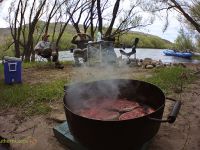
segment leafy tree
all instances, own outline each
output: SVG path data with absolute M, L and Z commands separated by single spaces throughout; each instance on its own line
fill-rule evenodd
M 193 0 L 193 4 L 190 8 L 189 11 L 192 17 L 193 19 L 194 17 L 194 19 L 198 24 L 200 27 L 200 0 Z
M 174 11 L 178 12 L 182 16 L 191 24 L 198 33 L 200 33 L 200 24 L 199 20 L 196 19 L 196 14 L 199 14 L 199 6 L 197 10 L 195 6 L 200 4 L 200 0 L 190 0 L 192 1 L 184 0 L 143 0 L 143 3 L 146 5 L 143 5 L 143 9 L 146 10 L 147 10 L 157 15 L 159 15 L 158 13 L 162 12 L 160 11 L 165 11 L 166 13 L 166 23 L 164 28 L 164 32 L 168 26 L 169 22 L 169 11 Z M 192 13 L 195 12 L 195 15 Z
M 199 53 L 200 51 L 200 35 L 196 35 L 195 38 L 196 36 L 196 49 Z
M 12 39 L 9 35 L 8 37 L 3 37 L 3 39 L 1 39 L 5 42 L 1 43 L 0 48 L 0 59 L 2 59 L 4 55 L 5 56 L 13 56 L 13 52 Z
M 190 9 L 190 13 L 195 20 L 196 21 L 197 21 L 199 25 L 200 23 L 200 1 L 196 0 L 193 2 L 193 5 Z M 198 31 L 197 33 L 195 29 L 191 24 L 191 23 L 187 21 L 186 24 L 190 25 L 188 26 L 187 26 L 190 30 L 196 39 L 196 48 L 200 50 L 200 35 Z
M 181 51 L 187 50 L 188 49 L 193 51 L 195 48 L 194 49 L 194 44 L 192 40 L 192 36 L 191 38 L 190 34 L 188 34 L 182 29 L 180 29 L 179 34 L 175 41 L 175 48 Z

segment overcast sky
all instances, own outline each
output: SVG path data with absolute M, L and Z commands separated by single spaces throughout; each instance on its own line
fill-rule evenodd
M 180 24 L 177 20 L 176 15 L 175 13 L 171 13 L 169 19 L 170 17 L 170 23 L 166 31 L 163 33 L 164 20 L 164 18 L 162 22 L 160 19 L 156 19 L 153 25 L 148 26 L 144 28 L 138 29 L 136 30 L 138 31 L 147 33 L 151 34 L 156 35 L 164 39 L 166 39 L 172 42 L 175 40 L 178 34 L 178 32 L 180 28 Z M 11 0 L 7 0 L 6 2 L 5 0 L 2 6 L 0 6 L 0 28 L 3 28 L 8 27 L 8 23 L 5 21 L 5 17 L 6 17 L 8 13 L 9 1 Z M 136 31 L 135 29 L 134 31 Z
M 174 16 L 171 14 L 170 13 L 169 25 L 166 31 L 163 34 L 163 28 L 165 23 L 164 20 L 162 22 L 161 20 L 157 18 L 153 24 L 145 28 L 140 29 L 139 31 L 151 34 L 156 35 L 164 39 L 166 39 L 172 42 L 174 42 L 174 41 L 178 35 L 178 32 L 181 26 L 179 22 L 177 21 L 176 16 Z

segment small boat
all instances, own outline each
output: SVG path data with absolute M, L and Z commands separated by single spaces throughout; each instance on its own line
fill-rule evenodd
M 190 52 L 181 52 L 173 50 L 172 50 L 166 49 L 168 50 L 164 50 L 163 53 L 167 56 L 173 56 L 185 58 L 189 58 L 188 59 L 192 57 L 193 54 Z

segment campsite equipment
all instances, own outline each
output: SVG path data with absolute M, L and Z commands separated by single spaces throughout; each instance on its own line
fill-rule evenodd
M 20 58 L 12 57 L 4 56 L 3 60 L 4 68 L 4 75 L 5 83 L 8 84 L 16 83 L 20 83 L 22 82 L 21 71 L 22 70 L 21 67 L 22 60 Z
M 125 50 L 120 50 L 120 52 L 121 54 L 126 56 L 128 59 L 127 65 L 128 64 L 132 63 L 131 62 L 130 58 L 131 56 L 131 55 L 135 54 L 135 60 L 136 58 L 136 48 L 139 41 L 139 38 L 135 38 L 135 40 L 132 46 L 132 51 L 127 53 L 128 52 L 123 51 Z M 123 49 L 125 49 L 124 47 Z

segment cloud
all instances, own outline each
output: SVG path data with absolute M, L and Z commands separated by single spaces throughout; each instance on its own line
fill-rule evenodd
M 170 12 L 169 15 L 169 24 L 167 29 L 164 33 L 163 30 L 165 22 L 165 18 L 159 19 L 161 18 L 156 18 L 153 24 L 144 28 L 143 28 L 139 30 L 135 30 L 138 31 L 143 32 L 155 35 L 160 37 L 164 39 L 166 39 L 172 42 L 174 42 L 174 41 L 178 35 L 178 32 L 181 26 L 179 21 L 177 19 L 177 15 L 179 14 L 172 12 L 174 13 Z

